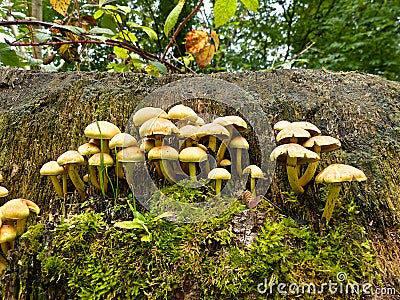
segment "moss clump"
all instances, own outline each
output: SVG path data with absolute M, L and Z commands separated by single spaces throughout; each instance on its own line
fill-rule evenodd
M 266 283 L 275 283 L 271 297 L 279 300 L 283 297 L 276 289 L 277 283 L 314 283 L 317 287 L 330 281 L 340 283 L 336 276 L 340 272 L 345 272 L 349 281 L 375 283 L 379 280 L 377 268 L 368 241 L 365 237 L 363 227 L 358 224 L 351 204 L 339 207 L 341 215 L 349 220 L 333 228 L 327 228 L 322 236 L 288 217 L 284 217 L 266 204 L 262 208 L 267 218 L 258 235 L 256 242 L 243 249 L 234 246 L 231 220 L 234 214 L 239 214 L 245 207 L 236 201 L 229 210 L 208 222 L 192 224 L 175 224 L 163 220 L 151 221 L 155 217 L 145 213 L 146 224 L 153 237 L 149 243 L 140 240 L 141 230 L 120 230 L 106 223 L 101 214 L 88 211 L 62 222 L 54 230 L 46 231 L 42 224 L 34 226 L 22 237 L 22 247 L 27 248 L 21 260 L 23 266 L 30 265 L 34 257 L 39 267 L 29 296 L 34 297 L 65 299 L 178 299 L 227 299 L 263 299 L 267 296 L 256 289 L 258 285 Z M 328 291 L 322 294 L 301 295 L 310 299 L 329 297 L 341 299 L 344 294 L 332 295 Z

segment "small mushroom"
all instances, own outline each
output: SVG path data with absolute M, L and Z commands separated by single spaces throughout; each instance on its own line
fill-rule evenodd
M 17 231 L 18 236 L 23 233 L 25 229 L 26 220 L 28 217 L 31 211 L 39 215 L 40 209 L 35 203 L 31 201 L 26 199 L 19 198 L 10 200 L 0 207 L 0 214 L 2 221 L 9 220 L 17 220 L 17 225 L 16 227 Z
M 243 171 L 244 174 L 249 174 L 250 176 L 250 190 L 254 197 L 256 197 L 256 193 L 255 189 L 256 183 L 256 179 L 264 178 L 264 174 L 263 172 L 258 166 L 254 165 L 248 165 Z
M 58 179 L 57 180 L 57 175 L 63 175 L 65 172 L 64 168 L 59 165 L 56 161 L 50 161 L 46 163 L 45 163 L 40 170 L 40 175 L 45 176 L 49 176 L 53 184 L 55 190 L 59 198 L 63 198 L 64 197 L 63 190 Z
M 328 136 L 324 136 L 316 136 L 312 137 L 303 143 L 303 147 L 311 150 L 321 156 L 321 152 L 327 152 L 332 151 L 341 147 L 341 143 L 338 139 Z M 313 177 L 316 171 L 318 165 L 318 161 L 315 161 L 308 164 L 307 168 L 303 175 L 299 179 L 299 184 L 304 187 Z
M 181 162 L 185 162 L 189 164 L 189 175 L 191 179 L 191 180 L 196 181 L 197 177 L 196 170 L 196 163 L 198 163 L 207 160 L 207 154 L 204 150 L 199 147 L 187 147 L 181 151 L 179 155 L 179 159 Z
M 60 166 L 64 166 L 72 182 L 77 190 L 79 194 L 82 199 L 85 199 L 84 183 L 81 179 L 75 167 L 76 165 L 80 165 L 84 164 L 84 157 L 77 151 L 74 150 L 70 150 L 63 153 L 63 154 L 58 157 L 57 162 Z
M 85 157 L 86 160 L 91 156 L 102 151 L 100 149 L 96 144 L 88 142 L 78 147 L 78 151 L 81 155 Z M 89 165 L 88 167 L 89 173 L 88 177 L 89 177 L 90 184 L 99 190 L 101 190 L 101 188 L 99 184 L 97 179 L 96 170 L 94 166 Z
M 341 183 L 354 181 L 361 182 L 367 180 L 367 178 L 364 173 L 364 172 L 352 166 L 347 165 L 343 164 L 332 164 L 327 167 L 318 174 L 315 179 L 315 183 L 319 184 L 322 183 L 326 183 L 330 184 L 330 186 L 327 197 L 325 207 L 323 212 L 322 219 L 326 221 L 327 225 L 332 216 L 333 210 L 341 189 Z
M 304 193 L 304 189 L 299 183 L 297 168 L 298 164 L 315 161 L 320 159 L 318 154 L 305 148 L 300 145 L 293 143 L 284 144 L 277 147 L 271 152 L 270 156 L 270 160 L 273 161 L 273 160 L 282 161 L 286 166 L 289 183 L 294 193 L 297 195 Z
M 167 116 L 167 118 L 171 120 L 183 122 L 183 121 L 188 122 L 195 122 L 197 119 L 197 115 L 193 110 L 193 109 L 187 106 L 180 104 L 178 104 L 169 109 Z
M 133 165 L 133 164 L 140 163 L 144 163 L 145 161 L 145 156 L 142 151 L 138 147 L 132 146 L 130 147 L 124 148 L 120 150 L 117 154 L 118 163 L 123 164 L 126 172 L 125 177 L 128 182 L 130 182 L 132 177 L 135 176 Z
M 208 148 L 215 153 L 216 152 L 217 144 L 217 138 L 223 140 L 221 139 L 225 139 L 229 137 L 229 133 L 227 129 L 223 126 L 219 124 L 215 123 L 210 123 L 203 125 L 197 129 L 197 131 L 195 135 L 195 139 L 206 138 L 208 139 Z
M 216 118 L 213 122 L 219 124 L 223 126 L 228 130 L 229 134 L 228 138 L 223 139 L 217 152 L 217 165 L 220 165 L 221 160 L 223 160 L 227 147 L 230 143 L 231 139 L 238 135 L 237 133 L 239 132 L 243 132 L 247 130 L 247 124 L 245 120 L 238 116 L 232 115 L 234 116 L 228 116 L 220 117 Z
M 131 147 L 132 146 L 137 147 L 139 146 L 137 141 L 135 137 L 134 137 L 128 133 L 119 133 L 112 138 L 109 143 L 109 148 L 114 152 L 116 157 L 119 150 L 123 148 Z M 123 179 L 124 178 L 124 174 L 120 163 L 116 163 L 115 170 L 116 173 L 118 177 L 119 178 Z
M 166 119 L 162 118 L 152 118 L 143 123 L 139 129 L 139 135 L 142 137 L 152 138 L 155 139 L 155 146 L 162 146 L 164 137 L 175 134 L 179 134 L 179 129 L 170 121 Z
M 249 149 L 249 145 L 247 141 L 244 137 L 240 136 L 237 136 L 230 141 L 229 147 L 233 149 L 236 149 L 236 165 L 235 163 L 236 169 L 236 173 L 239 175 L 243 174 L 242 173 L 242 150 L 247 150 Z
M 222 182 L 224 180 L 229 180 L 231 177 L 231 175 L 226 169 L 222 168 L 213 168 L 208 174 L 208 179 L 211 179 L 216 180 L 215 184 L 215 188 L 216 196 L 219 196 L 221 192 Z
M 158 168 L 164 177 L 171 183 L 175 183 L 173 171 L 171 169 L 169 162 L 178 161 L 179 154 L 178 154 L 177 150 L 176 150 L 170 146 L 158 146 L 153 148 L 149 151 L 148 156 L 149 161 L 155 161 L 156 165 L 156 168 Z
M 115 125 L 107 121 L 97 121 L 90 124 L 85 128 L 84 133 L 86 137 L 95 139 L 100 140 L 100 149 L 105 153 L 109 153 L 109 140 L 111 139 L 117 134 L 121 132 L 119 128 Z
M 294 126 L 288 126 L 283 129 L 277 134 L 276 139 L 277 143 L 282 144 L 293 143 L 297 143 L 301 144 L 311 137 L 311 135 L 307 130 Z
M 0 242 L 1 248 L 4 254 L 6 254 L 9 250 L 14 248 L 14 240 L 16 239 L 17 235 L 17 231 L 15 227 L 13 226 L 5 224 L 0 227 Z
M 109 167 L 114 165 L 114 161 L 110 154 L 100 152 L 95 154 L 89 158 L 88 162 L 89 166 L 94 166 L 98 168 L 100 185 L 100 190 L 101 188 L 102 192 L 106 193 L 108 189 L 108 178 L 106 169 Z M 92 174 L 89 175 L 92 176 Z

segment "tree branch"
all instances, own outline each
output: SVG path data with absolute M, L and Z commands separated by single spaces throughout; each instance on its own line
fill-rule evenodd
M 203 2 L 203 0 L 200 0 L 199 2 L 189 15 L 180 23 L 175 31 L 168 44 L 163 54 L 161 59 L 164 60 L 169 49 L 175 42 L 176 38 L 180 31 L 183 27 L 194 15 L 197 11 L 199 11 Z

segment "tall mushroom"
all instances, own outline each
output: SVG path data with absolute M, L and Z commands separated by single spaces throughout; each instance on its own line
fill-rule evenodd
M 325 206 L 322 217 L 323 221 L 325 219 L 327 225 L 331 218 L 335 204 L 340 192 L 341 188 L 341 183 L 354 181 L 361 182 L 367 180 L 367 178 L 364 173 L 364 172 L 352 166 L 347 165 L 343 164 L 332 164 L 327 167 L 318 174 L 315 179 L 315 183 L 319 184 L 322 183 L 326 183 L 330 184 Z
M 207 154 L 204 150 L 199 147 L 187 147 L 182 150 L 179 154 L 179 159 L 181 162 L 185 162 L 189 164 L 189 175 L 191 180 L 196 181 L 197 177 L 196 168 L 196 163 L 198 163 L 207 160 Z
M 162 118 L 152 118 L 143 123 L 139 129 L 139 135 L 142 137 L 152 138 L 155 139 L 155 146 L 162 146 L 164 137 L 175 134 L 179 134 L 179 129 L 170 121 L 166 119 Z
M 85 163 L 84 158 L 78 151 L 74 150 L 70 150 L 65 152 L 58 157 L 57 162 L 60 166 L 64 166 L 72 182 L 77 190 L 79 194 L 82 199 L 85 199 L 84 183 L 80 177 L 75 167 L 78 165 L 81 165 Z
M 341 144 L 339 140 L 330 136 L 324 136 L 316 136 L 312 137 L 303 143 L 303 147 L 311 150 L 321 156 L 321 152 L 327 152 L 332 151 L 341 147 Z M 307 169 L 299 179 L 300 185 L 304 186 L 311 180 L 315 173 L 318 165 L 318 161 L 308 163 Z
M 19 198 L 10 200 L 0 207 L 0 214 L 2 221 L 9 220 L 17 220 L 17 226 L 16 226 L 18 236 L 24 232 L 26 221 L 26 217 L 27 219 L 31 211 L 39 215 L 40 209 L 35 203 L 31 201 L 26 199 Z
M 221 192 L 222 185 L 222 181 L 225 180 L 229 180 L 231 177 L 231 175 L 226 169 L 222 168 L 213 168 L 208 174 L 208 179 L 212 179 L 217 181 L 215 183 L 215 188 L 216 196 L 219 196 Z
M 97 121 L 90 124 L 85 128 L 84 133 L 86 137 L 95 139 L 100 140 L 100 149 L 105 153 L 109 153 L 109 140 L 115 136 L 117 134 L 121 132 L 119 128 L 115 125 L 107 121 Z
M 100 182 L 99 184 L 101 189 L 103 193 L 107 193 L 108 187 L 108 178 L 106 169 L 109 167 L 114 165 L 114 161 L 110 154 L 100 152 L 95 154 L 89 158 L 88 162 L 89 166 L 94 166 L 98 168 Z
M 116 159 L 117 158 L 117 154 L 120 149 L 130 147 L 132 146 L 137 147 L 139 146 L 137 141 L 135 137 L 134 137 L 128 133 L 123 132 L 116 135 L 110 140 L 109 144 L 109 148 L 114 151 L 115 155 Z M 115 167 L 116 169 L 115 171 L 118 177 L 119 178 L 123 179 L 124 178 L 124 174 L 120 163 L 118 162 Z
M 160 117 L 161 118 L 167 118 L 167 114 L 163 109 L 155 107 L 144 107 L 135 112 L 134 116 L 133 116 L 132 120 L 135 126 L 139 127 L 148 120 L 154 118 Z
M 169 162 L 178 161 L 179 154 L 178 154 L 177 150 L 176 150 L 170 146 L 158 146 L 153 148 L 149 151 L 148 156 L 149 161 L 155 161 L 157 168 L 159 168 L 164 177 L 171 183 L 175 183 L 173 171 L 170 166 Z
M 55 190 L 59 198 L 63 198 L 64 197 L 63 193 L 63 189 L 60 184 L 59 180 L 57 178 L 58 175 L 63 175 L 65 172 L 64 168 L 59 165 L 56 161 L 50 161 L 46 163 L 45 163 L 40 170 L 40 175 L 45 176 L 49 176 L 53 184 Z
M 254 197 L 256 197 L 256 192 L 255 188 L 256 184 L 256 179 L 259 179 L 264 178 L 264 174 L 263 172 L 258 166 L 254 165 L 248 165 L 243 171 L 244 174 L 249 174 L 250 176 L 250 190 Z
M 223 126 L 219 124 L 215 123 L 209 123 L 204 125 L 203 125 L 197 129 L 195 136 L 195 139 L 200 139 L 200 138 L 209 140 L 208 141 L 208 148 L 212 150 L 215 154 L 216 151 L 217 145 L 217 138 L 222 140 L 227 138 L 231 135 L 229 135 L 229 131 Z
M 284 144 L 277 147 L 271 152 L 270 157 L 270 161 L 276 160 L 285 164 L 287 172 L 289 183 L 294 193 L 297 195 L 304 193 L 304 188 L 298 183 L 299 177 L 298 179 L 297 165 L 303 163 L 315 161 L 320 159 L 318 154 L 305 148 L 300 145 L 293 143 Z
M 124 167 L 125 171 L 125 177 L 128 182 L 132 182 L 132 177 L 135 176 L 133 165 L 137 163 L 144 163 L 145 161 L 145 156 L 143 152 L 142 152 L 140 148 L 133 146 L 125 148 L 124 148 L 120 150 L 117 154 L 118 163 L 122 163 Z
M 167 118 L 171 120 L 182 122 L 195 122 L 197 119 L 197 115 L 193 110 L 193 109 L 187 106 L 180 104 L 174 106 L 168 110 Z
M 235 165 L 235 170 L 238 175 L 242 175 L 242 154 L 243 150 L 247 150 L 249 149 L 249 145 L 247 141 L 244 137 L 240 136 L 237 136 L 230 141 L 229 147 L 236 150 L 235 155 L 236 164 Z
M 86 160 L 91 156 L 102 151 L 100 149 L 96 144 L 88 142 L 78 147 L 78 151 L 81 155 L 85 157 Z M 99 190 L 101 190 L 101 188 L 98 182 L 97 176 L 96 174 L 96 170 L 94 166 L 89 165 L 88 167 L 90 184 Z

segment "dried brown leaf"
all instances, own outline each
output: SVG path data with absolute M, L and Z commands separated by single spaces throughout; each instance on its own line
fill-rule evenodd
M 192 30 L 187 34 L 186 39 L 186 51 L 192 54 L 200 52 L 200 50 L 204 48 L 208 42 L 209 40 L 209 36 L 207 32 L 203 30 Z
M 211 61 L 214 55 L 215 51 L 215 46 L 213 45 L 208 45 L 200 50 L 196 57 L 196 62 L 197 64 L 200 68 L 204 68 L 208 66 L 208 65 Z

